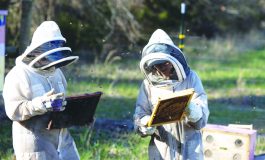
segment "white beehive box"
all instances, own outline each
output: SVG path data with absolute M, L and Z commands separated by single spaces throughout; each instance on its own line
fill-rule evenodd
M 219 125 L 208 124 L 202 131 L 203 136 L 203 140 L 204 154 L 205 160 L 252 160 L 254 159 L 254 155 L 256 138 L 256 130 L 238 128 Z

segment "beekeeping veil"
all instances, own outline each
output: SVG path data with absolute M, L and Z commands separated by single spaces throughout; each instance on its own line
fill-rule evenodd
M 33 35 L 31 43 L 22 55 L 22 61 L 30 66 L 30 67 L 42 70 L 48 70 L 48 69 L 53 67 L 58 68 L 72 63 L 77 60 L 78 60 L 78 56 L 71 56 L 71 48 L 62 46 L 65 44 L 66 40 L 62 35 L 60 30 L 57 24 L 53 21 L 45 21 L 37 28 Z
M 187 76 L 190 72 L 190 69 L 182 52 L 177 46 L 175 46 L 173 42 L 167 34 L 163 30 L 159 29 L 157 29 L 152 35 L 148 43 L 144 48 L 142 52 L 142 58 L 140 62 L 140 68 L 148 80 L 152 85 L 157 85 L 175 82 L 182 82 Z M 169 79 L 165 79 L 162 77 L 154 73 L 154 68 L 153 66 L 160 63 L 164 63 L 166 62 L 170 62 L 173 66 L 171 73 L 176 76 L 174 76 Z

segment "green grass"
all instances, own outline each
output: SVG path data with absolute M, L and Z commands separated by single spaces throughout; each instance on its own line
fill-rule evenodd
M 202 56 L 188 56 L 191 67 L 195 69 L 201 78 L 209 98 L 209 106 L 211 113 L 209 119 L 209 123 L 226 125 L 231 124 L 253 124 L 254 129 L 258 130 L 258 134 L 265 134 L 264 125 L 265 119 L 263 115 L 265 114 L 264 98 L 265 92 L 265 75 L 263 72 L 265 68 L 262 64 L 262 59 L 265 55 L 265 51 L 258 51 L 256 52 L 250 52 L 242 54 L 230 55 L 229 59 L 224 58 L 222 59 L 214 57 L 206 58 L 210 55 Z M 97 117 L 108 117 L 116 119 L 132 118 L 134 110 L 134 105 L 138 91 L 139 86 L 142 80 L 142 76 L 138 68 L 138 61 L 130 61 L 131 66 L 124 72 L 122 72 L 118 69 L 123 67 L 121 63 L 113 64 L 109 67 L 101 66 L 101 69 L 95 69 L 98 73 L 94 72 L 93 75 L 87 76 L 87 81 L 93 84 L 89 84 L 91 90 L 97 90 L 99 86 L 106 85 L 98 89 L 104 92 L 103 98 L 99 105 L 97 112 Z M 265 153 L 264 137 L 257 137 L 256 154 Z M 101 149 L 104 159 L 112 159 L 105 154 L 104 150 Z M 78 88 L 85 88 L 85 82 L 79 83 L 80 87 Z M 133 75 L 128 77 L 128 74 L 123 73 L 129 73 Z M 110 145 L 106 148 L 110 149 L 112 145 Z M 103 146 L 109 142 L 105 141 Z M 138 147 L 138 142 L 134 144 Z M 91 66 L 96 67 L 93 63 Z M 148 144 L 147 142 L 141 142 L 143 143 Z M 105 82 L 103 85 L 101 81 Z
M 151 138 L 139 138 L 139 136 L 133 133 L 125 133 L 116 132 L 114 133 L 110 131 L 106 132 L 99 130 L 95 130 L 91 133 L 83 129 L 83 130 L 76 131 L 72 131 L 72 134 L 75 138 L 77 144 L 78 142 L 78 149 L 80 153 L 81 159 L 87 160 L 92 159 L 110 159 L 125 160 L 129 160 L 148 159 L 147 154 L 147 148 L 148 146 L 146 145 L 150 139 Z M 88 139 L 84 138 L 86 134 L 91 134 L 91 139 Z
M 0 136 L 1 134 L 0 143 L 0 159 L 3 160 L 11 160 L 13 156 L 12 139 L 12 122 L 8 120 L 3 120 L 5 121 L 1 121 L 0 126 Z
M 263 115 L 265 114 L 264 98 L 265 92 L 265 82 L 264 84 L 265 75 L 263 72 L 265 68 L 262 64 L 262 59 L 265 55 L 265 51 L 259 51 L 255 52 L 250 52 L 242 54 L 230 55 L 230 59 L 211 57 L 209 55 L 203 56 L 188 56 L 191 67 L 195 69 L 202 79 L 204 86 L 209 98 L 209 106 L 211 113 L 209 119 L 209 123 L 226 125 L 231 124 L 253 124 L 254 129 L 258 130 L 258 134 L 265 134 L 264 125 L 265 119 Z M 99 73 L 94 73 L 93 76 L 87 76 L 88 82 L 91 77 L 100 80 L 93 84 L 96 89 L 98 85 L 101 85 L 100 81 L 105 75 L 105 87 L 101 87 L 104 94 L 103 98 L 99 105 L 100 106 L 97 112 L 97 117 L 108 117 L 120 119 L 125 118 L 132 118 L 135 100 L 137 95 L 139 86 L 142 80 L 142 76 L 138 68 L 138 61 L 131 61 L 130 64 L 135 67 L 130 67 L 125 71 L 127 72 L 133 75 L 133 76 L 128 77 L 128 75 L 120 72 L 121 64 L 112 64 L 110 68 L 102 67 Z M 257 137 L 256 154 L 264 153 L 264 138 L 259 136 Z M 147 142 L 142 142 L 147 145 Z M 120 76 L 115 76 L 117 74 Z
M 259 133 L 265 133 L 264 126 L 264 118 L 265 110 L 258 109 L 254 108 L 243 108 L 240 106 L 235 106 L 227 104 L 228 105 L 214 104 L 210 107 L 211 114 L 209 118 L 209 123 L 220 124 L 226 125 L 229 124 L 253 124 L 255 129 L 258 130 Z
M 258 154 L 265 153 L 265 137 L 264 139 L 265 130 L 264 126 L 265 122 L 265 72 L 264 74 L 265 66 L 263 65 L 265 57 L 265 50 L 260 51 L 254 51 L 234 54 L 230 53 L 223 56 L 208 53 L 206 54 L 188 54 L 187 58 L 191 66 L 198 74 L 201 78 L 209 99 L 209 108 L 211 113 L 209 119 L 209 123 L 226 125 L 231 123 L 234 124 L 253 124 L 254 129 L 258 131 L 257 143 L 255 153 Z M 143 78 L 138 66 L 139 60 L 135 60 L 119 61 L 112 64 L 75 64 L 64 69 L 65 74 L 68 82 L 68 95 L 74 95 L 89 92 L 102 91 L 103 95 L 96 112 L 96 118 L 125 119 L 132 119 L 134 111 L 134 107 L 139 88 Z M 76 142 L 82 160 L 91 159 L 147 159 L 147 149 L 149 138 L 141 138 L 133 133 L 111 132 L 93 130 L 91 137 L 88 142 L 86 136 L 90 130 L 84 129 L 70 129 Z M 12 152 L 11 127 L 11 123 L 1 123 L 0 132 L 1 136 L 0 143 L 0 159 L 10 159 Z

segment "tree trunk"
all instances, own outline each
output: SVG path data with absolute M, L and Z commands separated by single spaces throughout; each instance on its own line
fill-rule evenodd
M 56 1 L 54 0 L 50 0 L 46 3 L 48 3 L 47 14 L 47 19 L 44 20 L 54 20 L 55 19 L 55 15 L 54 10 L 56 5 Z
M 22 0 L 21 11 L 20 31 L 19 46 L 19 52 L 22 53 L 23 53 L 27 46 L 29 45 L 30 41 L 30 32 L 32 16 L 32 12 L 33 0 Z

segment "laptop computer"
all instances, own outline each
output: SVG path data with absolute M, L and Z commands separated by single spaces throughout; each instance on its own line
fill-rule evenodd
M 67 105 L 65 106 L 65 110 L 60 112 L 52 112 L 50 118 L 50 120 L 48 124 L 47 129 L 52 129 L 67 128 L 73 126 L 83 126 L 88 125 L 93 122 L 94 118 L 94 115 L 99 101 L 102 94 L 102 92 L 96 92 L 92 93 L 88 93 L 74 96 L 66 97 Z

